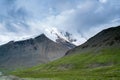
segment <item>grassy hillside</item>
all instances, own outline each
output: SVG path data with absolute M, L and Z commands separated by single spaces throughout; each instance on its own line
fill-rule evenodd
M 97 50 L 93 50 L 86 52 L 82 53 L 78 52 L 80 54 L 74 54 L 67 56 L 64 57 L 58 60 L 51 62 L 50 63 L 37 66 L 30 68 L 26 70 L 19 70 L 11 73 L 20 77 L 33 78 L 47 78 L 47 80 L 120 80 L 120 48 L 118 47 L 115 48 L 111 47 L 108 48 L 104 48 Z

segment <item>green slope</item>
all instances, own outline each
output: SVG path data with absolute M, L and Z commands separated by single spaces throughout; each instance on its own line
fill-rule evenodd
M 51 80 L 120 80 L 120 48 L 118 47 L 110 47 L 108 48 L 104 48 L 97 50 L 93 50 L 86 52 L 82 52 L 84 53 L 77 52 L 80 54 L 75 54 L 67 56 L 64 57 L 58 60 L 51 62 L 50 63 L 37 66 L 30 68 L 26 70 L 19 70 L 11 73 L 20 77 L 35 78 L 47 78 Z

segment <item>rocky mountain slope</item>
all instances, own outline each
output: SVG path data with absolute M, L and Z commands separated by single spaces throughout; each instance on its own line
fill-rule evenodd
M 120 26 L 116 26 L 118 27 L 112 27 L 104 30 L 94 36 L 87 41 L 83 44 L 79 46 L 75 47 L 77 48 L 72 49 L 66 53 L 66 55 L 74 53 L 77 53 L 78 51 L 81 52 L 88 51 L 93 49 L 97 50 L 105 47 L 118 46 L 120 46 Z
M 58 37 L 56 40 L 56 42 L 62 45 L 64 45 L 70 49 L 75 48 L 73 47 L 77 47 L 75 45 L 67 41 L 59 36 Z
M 70 50 L 69 49 L 69 47 L 65 46 L 67 45 L 57 43 L 52 41 L 53 40 L 48 39 L 44 34 L 41 34 L 40 36 L 33 38 L 35 39 L 30 39 L 22 41 L 18 41 L 16 42 L 12 41 L 4 45 L 0 46 L 0 68 L 14 69 L 15 68 L 21 68 L 34 66 L 39 64 L 44 63 L 51 61 L 52 61 L 61 57 L 65 55 L 66 51 Z

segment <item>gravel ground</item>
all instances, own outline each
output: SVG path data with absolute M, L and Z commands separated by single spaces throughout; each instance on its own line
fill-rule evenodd
M 52 80 L 54 79 L 44 78 L 45 79 L 41 78 L 43 79 L 39 78 L 26 78 L 22 79 L 15 76 L 9 75 L 11 76 L 0 76 L 0 80 Z
M 0 80 L 24 80 L 26 79 L 21 79 L 15 76 L 0 76 Z

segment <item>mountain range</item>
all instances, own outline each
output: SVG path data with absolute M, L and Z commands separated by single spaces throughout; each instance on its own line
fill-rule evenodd
M 29 39 L 21 41 L 15 41 L 17 42 L 12 41 L 8 42 L 8 43 L 1 46 L 0 47 L 0 68 L 10 69 L 23 68 L 31 67 L 42 63 L 47 63 L 47 62 L 55 60 L 64 56 L 67 51 L 72 48 L 76 46 L 74 45 L 73 44 L 66 41 L 62 39 L 59 39 L 59 41 L 55 42 L 46 37 L 44 34 L 41 34 L 41 35 L 34 38 Z
M 18 70 L 12 72 L 11 74 L 24 78 L 26 77 L 33 78 L 37 78 L 55 80 L 120 80 L 120 26 L 116 26 L 118 27 L 112 27 L 104 30 L 94 36 L 87 41 L 83 44 L 72 49 L 68 51 L 67 52 L 64 57 L 61 58 L 53 61 L 46 64 L 39 65 L 32 67 L 28 69 Z

